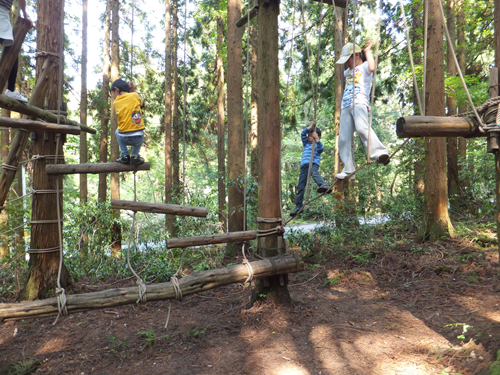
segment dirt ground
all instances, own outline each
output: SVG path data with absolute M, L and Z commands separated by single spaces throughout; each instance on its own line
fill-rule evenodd
M 289 307 L 276 307 L 268 302 L 245 309 L 252 291 L 240 285 L 233 285 L 185 298 L 181 301 L 164 301 L 74 314 L 63 318 L 53 327 L 54 317 L 0 323 L 0 374 L 11 374 L 101 374 L 205 374 L 370 375 L 479 374 L 490 366 L 500 345 L 500 292 L 497 247 L 482 248 L 468 241 L 448 241 L 422 245 L 416 250 L 380 251 L 374 262 L 360 265 L 355 257 L 342 260 L 331 259 L 321 265 L 309 260 L 307 271 L 290 275 L 289 290 L 294 303 Z M 81 281 L 79 287 L 82 292 L 134 285 L 132 280 L 91 285 Z M 168 329 L 164 329 L 170 305 L 171 311 Z

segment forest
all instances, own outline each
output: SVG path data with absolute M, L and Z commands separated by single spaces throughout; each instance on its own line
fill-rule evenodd
M 500 78 L 500 0 L 313 0 L 251 0 L 151 0 L 27 0 L 14 0 L 10 13 L 15 42 L 0 57 L 0 89 L 4 92 L 13 65 L 19 65 L 15 87 L 28 103 L 0 94 L 0 126 L 2 170 L 0 181 L 0 374 L 157 374 L 438 374 L 443 375 L 500 374 L 500 270 L 498 233 L 500 229 Z M 363 50 L 371 43 L 376 66 L 369 101 L 369 125 L 389 151 L 387 163 L 377 163 L 355 133 L 352 147 L 356 169 L 351 178 L 336 178 L 344 168 L 339 150 L 340 116 L 344 88 L 350 83 L 338 61 L 347 42 Z M 146 163 L 128 166 L 114 161 L 121 157 L 116 132 L 119 126 L 113 82 L 119 79 L 132 83 L 143 102 L 144 141 L 140 153 Z M 321 130 L 323 150 L 319 171 L 329 189 L 318 189 L 312 177 L 307 183 L 302 210 L 295 216 L 303 149 L 301 132 L 312 124 Z

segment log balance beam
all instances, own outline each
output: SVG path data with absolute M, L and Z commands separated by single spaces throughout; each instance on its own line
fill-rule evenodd
M 183 296 L 190 295 L 230 284 L 245 282 L 248 276 L 248 269 L 243 263 L 225 268 L 197 272 L 180 279 L 179 284 Z M 139 296 L 138 286 L 119 288 L 96 292 L 74 295 L 67 295 L 67 311 L 72 313 L 136 303 Z M 57 297 L 48 299 L 22 303 L 0 304 L 0 320 L 16 320 L 54 315 L 58 314 L 58 306 Z M 304 263 L 300 255 L 292 255 L 288 254 L 251 262 L 250 264 L 254 273 L 253 277 L 257 279 L 282 274 L 298 272 L 304 270 Z M 147 301 L 168 300 L 176 299 L 176 293 L 172 282 L 147 285 Z
M 241 242 L 256 239 L 257 235 L 257 231 L 241 231 L 239 232 L 231 232 L 220 234 L 198 236 L 182 238 L 173 238 L 167 240 L 167 248 L 182 248 L 194 246 L 210 245 L 215 244 L 237 242 Z
M 40 119 L 46 122 L 57 124 L 59 118 L 59 124 L 64 125 L 77 126 L 81 128 L 81 130 L 92 134 L 96 134 L 98 132 L 96 130 L 85 125 L 79 123 L 75 121 L 67 119 L 65 116 L 58 116 L 57 114 L 46 111 L 30 104 L 22 103 L 14 99 L 10 98 L 3 94 L 0 94 L 0 107 L 3 108 L 20 113 L 27 116 Z
M 410 116 L 408 117 L 402 117 L 397 120 L 396 127 L 396 132 L 398 137 L 403 138 L 428 137 L 462 137 L 466 138 L 483 137 L 487 134 L 478 127 L 476 119 L 471 117 L 448 117 L 426 116 Z
M 46 172 L 48 175 L 69 174 L 88 174 L 111 173 L 134 171 L 150 170 L 150 163 L 146 162 L 142 164 L 136 165 L 113 162 L 114 163 L 98 163 L 94 164 L 90 163 L 84 164 L 46 164 Z
M 7 128 L 14 128 L 33 131 L 39 131 L 54 132 L 64 134 L 70 134 L 79 135 L 82 129 L 78 126 L 64 125 L 60 125 L 44 122 L 24 119 L 20 119 L 5 117 L 0 117 L 0 126 Z
M 111 209 L 120 209 L 152 213 L 158 213 L 178 215 L 184 216 L 203 217 L 207 217 L 208 213 L 207 208 L 201 207 L 184 206 L 180 205 L 168 204 L 159 204 L 146 202 L 122 200 L 112 199 L 111 204 Z

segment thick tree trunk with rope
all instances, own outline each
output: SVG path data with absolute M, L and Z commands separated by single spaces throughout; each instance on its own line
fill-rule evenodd
M 495 66 L 500 69 L 500 0 L 494 0 L 494 37 L 493 39 L 495 44 L 494 49 L 495 47 Z
M 109 131 L 108 126 L 110 118 L 108 105 L 109 101 L 110 61 L 110 32 L 111 4 L 112 0 L 107 0 L 106 6 L 105 23 L 104 48 L 103 65 L 103 79 L 102 94 L 103 104 L 101 120 L 100 149 L 100 163 L 107 163 L 108 157 L 108 133 Z M 99 175 L 98 198 L 100 202 L 105 202 L 107 197 L 107 174 L 103 173 Z
M 448 213 L 448 204 L 446 164 L 446 138 L 425 137 L 425 186 L 424 193 L 425 197 L 424 214 L 424 224 L 420 236 L 425 240 L 435 240 L 453 235 L 453 230 Z M 445 116 L 444 69 L 443 54 L 443 39 L 444 23 L 439 8 L 439 0 L 429 0 L 429 19 L 427 65 L 426 115 L 435 116 Z
M 224 27 L 222 16 L 219 14 L 217 18 L 217 90 L 218 94 L 217 101 L 217 131 L 218 139 L 217 144 L 218 166 L 218 200 L 219 220 L 222 226 L 222 231 L 227 232 L 226 188 L 225 149 L 225 89 L 224 74 L 223 51 Z M 218 1 L 217 7 L 220 12 L 220 1 Z
M 165 203 L 169 204 L 172 200 L 173 171 L 172 156 L 172 32 L 171 23 L 172 15 L 171 0 L 166 0 L 165 3 L 165 85 L 165 111 L 164 118 L 165 140 L 164 157 L 165 155 Z M 166 229 L 171 235 L 175 230 L 175 216 L 167 214 L 165 217 L 165 223 Z
M 59 214 L 62 219 L 62 179 L 58 176 L 48 176 L 45 172 L 45 165 L 49 163 L 62 162 L 63 150 L 63 143 L 61 138 L 58 146 L 58 137 L 63 137 L 52 133 L 37 132 L 33 145 L 33 153 L 48 157 L 39 159 L 34 163 L 33 184 L 33 190 L 47 192 L 33 195 L 32 210 L 31 242 L 30 247 L 34 251 L 50 249 L 55 249 L 55 251 L 36 253 L 30 253 L 29 269 L 30 273 L 26 285 L 21 294 L 20 299 L 27 300 L 42 299 L 48 296 L 57 287 L 60 256 L 59 248 L 60 244 L 59 232 L 58 215 L 58 208 L 60 208 Z M 48 0 L 38 3 L 37 42 L 37 50 L 62 55 L 64 43 L 63 30 L 64 0 Z M 43 65 L 46 59 L 56 59 L 57 63 L 56 68 L 52 70 L 51 78 L 48 83 L 46 96 L 49 109 L 57 109 L 59 95 L 62 95 L 59 69 L 62 62 L 60 58 L 44 55 L 39 55 L 37 61 L 37 77 L 39 77 Z M 71 283 L 70 274 L 62 262 L 60 285 L 64 288 Z M 41 105 L 44 101 L 44 97 L 32 98 L 32 104 Z M 61 190 L 58 203 L 57 187 Z
M 258 227 L 260 231 L 277 227 L 282 216 L 281 207 L 281 192 L 280 179 L 281 167 L 280 163 L 281 141 L 279 76 L 278 59 L 278 28 L 279 0 L 272 0 L 268 3 L 263 0 L 259 0 L 258 31 L 258 57 L 257 66 L 258 74 L 258 124 L 259 176 L 258 199 L 258 217 L 277 220 L 272 224 L 260 222 Z M 291 304 L 291 299 L 287 286 L 288 278 L 285 274 L 284 276 L 272 276 L 267 279 L 258 281 L 253 296 L 253 300 L 258 300 L 263 296 L 277 304 Z M 265 257 L 275 256 L 284 251 L 282 238 L 282 234 L 257 238 L 260 253 Z
M 244 231 L 244 191 L 245 187 L 243 182 L 246 172 L 245 167 L 245 134 L 243 118 L 242 61 L 242 41 L 243 29 L 237 27 L 236 23 L 242 16 L 241 1 L 237 0 L 228 0 L 227 7 L 228 16 L 227 25 L 227 106 L 228 130 L 228 232 Z M 233 244 L 228 246 L 226 254 L 229 257 L 234 257 L 243 244 Z
M 119 0 L 112 0 L 112 21 L 111 25 L 112 37 L 111 42 L 112 40 L 111 83 L 120 78 L 120 67 L 119 44 L 119 13 L 120 5 Z M 118 142 L 115 133 L 118 127 L 117 116 L 113 109 L 111 111 L 111 160 L 114 161 L 118 158 L 120 154 Z M 113 223 L 112 228 L 113 237 L 112 240 L 112 253 L 114 256 L 118 256 L 122 247 L 121 243 L 122 239 L 122 229 L 118 220 Z M 111 173 L 111 199 L 120 199 L 120 190 L 119 173 Z M 113 213 L 117 219 L 119 216 L 119 211 L 114 211 Z M 111 95 L 111 108 L 113 108 L 114 99 Z
M 447 164 L 448 168 L 447 172 L 448 184 L 448 195 L 450 198 L 450 203 L 455 205 L 458 201 L 460 192 L 459 187 L 458 162 L 458 137 L 447 137 Z M 456 68 L 454 60 L 454 52 L 456 44 L 456 34 L 455 30 L 456 26 L 455 0 L 448 0 L 446 6 L 447 25 L 450 35 L 450 40 L 447 40 L 447 72 L 448 77 L 452 77 L 456 76 Z M 454 116 L 457 112 L 457 102 L 455 98 L 450 95 L 448 95 L 446 99 L 448 110 L 448 116 Z

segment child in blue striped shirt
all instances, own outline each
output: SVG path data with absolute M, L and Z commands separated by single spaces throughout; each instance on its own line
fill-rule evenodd
M 308 174 L 312 148 L 313 144 L 313 140 L 316 142 L 314 152 L 313 163 L 311 167 L 311 176 L 318 186 L 317 192 L 322 193 L 326 192 L 331 193 L 329 186 L 319 173 L 319 167 L 321 158 L 321 154 L 324 150 L 324 146 L 320 140 L 321 136 L 321 131 L 319 128 L 315 128 L 316 122 L 315 120 L 311 125 L 304 129 L 301 134 L 302 141 L 304 148 L 301 160 L 301 168 L 298 185 L 297 186 L 296 205 L 294 209 L 290 214 L 292 217 L 297 215 L 303 205 L 303 200 Z

